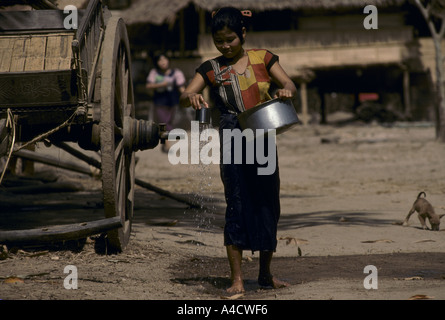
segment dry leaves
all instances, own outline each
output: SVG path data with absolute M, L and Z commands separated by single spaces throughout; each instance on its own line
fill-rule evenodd
M 298 256 L 302 256 L 302 252 L 300 247 L 298 246 L 301 244 L 307 244 L 308 242 L 308 240 L 302 239 L 300 239 L 292 237 L 286 236 L 288 237 L 280 237 L 279 240 L 284 240 L 286 241 L 286 245 L 288 245 L 292 243 L 295 243 L 296 247 L 297 245 Z
M 434 297 L 429 296 L 421 294 L 417 294 L 419 295 L 415 295 L 409 298 L 408 300 L 421 300 L 430 299 L 434 299 Z
M 424 280 L 424 278 L 420 276 L 412 276 L 414 277 L 399 278 L 395 278 L 395 280 L 402 280 L 406 281 L 419 280 Z
M 292 243 L 295 243 L 295 245 L 306 244 L 308 243 L 308 240 L 296 238 L 287 236 L 288 237 L 280 237 L 279 240 L 286 240 L 286 245 L 288 245 Z
M 423 239 L 421 240 L 416 241 L 413 243 L 431 242 L 435 242 L 435 240 L 429 239 Z
M 235 300 L 240 298 L 244 296 L 244 294 L 240 293 L 241 294 L 237 294 L 230 296 L 221 296 L 221 299 L 228 300 Z
M 388 239 L 379 239 L 375 240 L 369 240 L 361 241 L 361 243 L 377 243 L 381 242 L 386 243 L 392 243 L 395 241 Z
M 6 284 L 19 284 L 24 283 L 24 280 L 22 278 L 16 277 L 9 277 L 4 280 L 5 285 Z

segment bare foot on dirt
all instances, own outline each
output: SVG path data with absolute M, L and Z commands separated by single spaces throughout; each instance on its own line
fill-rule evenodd
M 277 289 L 280 288 L 282 288 L 290 286 L 290 284 L 284 281 L 282 281 L 278 279 L 271 275 L 267 275 L 269 276 L 261 276 L 258 278 L 258 282 L 261 287 Z
M 235 279 L 237 280 L 233 280 L 232 283 L 231 287 L 226 290 L 228 293 L 235 294 L 244 293 L 245 291 L 242 279 Z

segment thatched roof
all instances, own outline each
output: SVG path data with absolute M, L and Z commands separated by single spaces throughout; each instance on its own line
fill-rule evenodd
M 142 23 L 150 23 L 159 25 L 175 19 L 177 12 L 186 7 L 191 3 L 204 10 L 211 11 L 224 6 L 233 6 L 242 9 L 249 9 L 255 11 L 278 10 L 290 9 L 294 10 L 311 9 L 331 9 L 364 7 L 367 5 L 374 5 L 378 7 L 396 6 L 400 6 L 409 0 L 133 0 L 130 7 L 120 12 L 127 24 Z
M 291 10 L 312 9 L 329 9 L 348 8 L 361 7 L 363 8 L 367 5 L 374 5 L 378 7 L 399 6 L 406 2 L 405 0 L 278 0 L 276 1 L 266 0 L 192 0 L 198 6 L 209 11 L 225 6 L 233 6 L 242 9 L 246 9 L 259 11 L 293 9 Z
M 83 9 L 87 7 L 89 1 L 87 0 L 53 0 L 51 1 L 55 1 L 58 7 L 58 8 L 62 9 L 66 6 L 69 5 L 73 5 L 77 8 L 79 9 Z
M 29 6 L 36 9 L 55 9 L 56 5 L 54 4 L 54 0 L 4 0 L 0 1 L 0 7 L 17 6 Z
M 158 25 L 162 24 L 167 21 L 174 21 L 178 12 L 189 4 L 193 0 L 132 0 L 132 3 L 130 7 L 120 12 L 120 16 L 125 20 L 126 24 L 145 23 L 150 23 Z
M 0 7 L 18 6 L 27 6 L 31 7 L 35 9 L 63 9 L 67 5 L 73 5 L 80 9 L 85 8 L 88 3 L 88 0 L 0 0 Z

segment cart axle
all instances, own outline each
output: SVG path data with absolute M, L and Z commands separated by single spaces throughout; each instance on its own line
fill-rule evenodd
M 163 143 L 165 132 L 165 124 L 157 124 L 151 121 L 141 120 L 136 119 L 129 117 L 125 117 L 124 122 L 125 120 L 123 135 L 124 133 L 124 145 L 127 150 L 131 151 L 135 151 L 151 149 L 155 148 L 159 143 L 160 139 L 162 144 Z

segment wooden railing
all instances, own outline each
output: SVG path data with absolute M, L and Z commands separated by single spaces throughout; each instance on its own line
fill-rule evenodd
M 402 27 L 372 30 L 356 30 L 338 31 L 322 30 L 300 31 L 281 31 L 259 32 L 248 32 L 246 39 L 246 46 L 252 48 L 266 48 L 271 50 L 276 49 L 305 48 L 303 47 L 311 48 L 338 47 L 362 45 L 369 45 L 387 43 L 405 43 L 413 40 L 413 31 L 411 26 L 404 26 Z M 199 42 L 199 50 L 200 54 L 205 55 L 216 52 L 211 34 L 200 35 Z
M 88 77 L 88 83 L 82 83 L 80 86 L 87 96 L 82 98 L 88 102 L 91 102 L 92 96 L 92 90 L 96 76 L 96 72 L 100 51 L 100 47 L 102 43 L 105 25 L 102 3 L 100 0 L 93 0 L 89 2 L 77 31 L 75 39 L 75 44 L 79 49 L 79 61 L 78 67 L 85 70 Z M 80 72 L 77 77 L 81 79 Z

